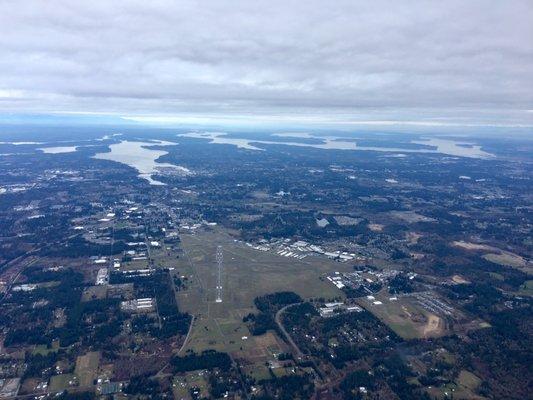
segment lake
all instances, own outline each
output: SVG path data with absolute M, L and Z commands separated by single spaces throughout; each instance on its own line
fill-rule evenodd
M 348 141 L 341 138 L 330 136 L 311 136 L 307 134 L 300 134 L 298 137 L 310 138 L 311 137 L 323 140 L 323 144 L 314 144 L 294 142 L 290 141 L 290 135 L 296 138 L 295 134 L 286 133 L 274 135 L 280 137 L 287 137 L 289 140 L 284 142 L 251 139 L 243 138 L 228 138 L 224 132 L 191 132 L 178 135 L 178 136 L 202 139 L 208 139 L 210 144 L 229 144 L 243 149 L 265 151 L 252 143 L 262 144 L 285 145 L 303 147 L 309 147 L 321 149 L 365 151 L 393 152 L 404 153 L 437 153 L 455 156 L 477 158 L 489 158 L 494 156 L 482 150 L 480 146 L 466 142 L 458 142 L 453 140 L 437 138 L 432 138 L 415 141 L 411 141 L 411 143 L 428 145 L 437 147 L 434 149 L 411 149 L 388 147 L 378 147 L 358 146 L 356 141 Z
M 119 162 L 130 166 L 134 168 L 139 172 L 138 176 L 146 180 L 153 185 L 164 185 L 164 183 L 153 179 L 151 175 L 159 172 L 162 168 L 167 169 L 171 169 L 182 174 L 187 175 L 192 172 L 187 168 L 167 163 L 160 163 L 155 160 L 169 152 L 158 149 L 150 149 L 146 146 L 157 146 L 178 145 L 175 143 L 162 141 L 154 142 L 122 141 L 119 143 L 109 145 L 111 152 L 103 153 L 97 153 L 93 158 L 105 160 L 109 160 Z

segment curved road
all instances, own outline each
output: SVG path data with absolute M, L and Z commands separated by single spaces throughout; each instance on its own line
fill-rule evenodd
M 302 358 L 304 355 L 303 353 L 296 344 L 293 340 L 289 333 L 286 331 L 281 321 L 281 316 L 286 309 L 288 308 L 303 303 L 293 303 L 286 306 L 285 306 L 279 310 L 278 311 L 275 316 L 275 321 L 281 331 L 289 343 L 293 348 L 295 351 L 298 358 Z
M 186 336 L 182 345 L 177 354 L 179 355 L 182 353 L 186 346 L 190 337 L 193 327 L 194 322 L 195 320 L 195 316 L 193 315 L 191 315 L 191 320 L 188 332 Z

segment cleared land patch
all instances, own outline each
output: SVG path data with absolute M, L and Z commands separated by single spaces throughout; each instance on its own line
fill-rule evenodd
M 488 245 L 469 242 L 461 241 L 454 241 L 452 244 L 453 246 L 462 248 L 466 250 L 491 250 L 495 249 L 493 247 Z
M 488 261 L 502 265 L 508 266 L 516 268 L 525 268 L 527 264 L 525 259 L 518 255 L 512 253 L 506 252 L 502 252 L 498 254 L 494 253 L 490 253 L 483 256 Z
M 75 374 L 79 380 L 79 385 L 82 387 L 92 386 L 93 382 L 97 375 L 101 355 L 100 352 L 89 352 L 84 355 L 77 358 L 75 369 Z
M 461 241 L 453 241 L 452 245 L 466 250 L 488 252 L 481 256 L 486 260 L 498 264 L 515 268 L 522 270 L 530 274 L 533 270 L 530 262 L 525 258 L 519 255 L 490 245 Z

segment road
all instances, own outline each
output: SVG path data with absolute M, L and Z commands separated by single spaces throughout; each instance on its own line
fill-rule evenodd
M 275 317 L 275 321 L 281 331 L 289 343 L 293 348 L 295 351 L 298 358 L 302 358 L 304 355 L 303 353 L 296 344 L 293 340 L 289 333 L 286 331 L 281 321 L 281 316 L 286 309 L 288 308 L 303 303 L 294 303 L 286 306 L 282 308 L 276 313 Z
M 191 334 L 193 326 L 195 320 L 195 316 L 193 315 L 192 314 L 191 319 L 190 325 L 188 331 L 188 332 L 182 345 L 177 354 L 180 355 L 185 348 Z
M 22 267 L 20 269 L 13 278 L 7 285 L 6 290 L 4 294 L 0 299 L 0 303 L 2 303 L 8 295 L 18 279 L 23 272 L 29 267 L 39 260 L 39 258 L 34 258 L 27 263 Z
M 4 264 L 0 269 L 7 271 L 12 264 L 16 265 L 19 261 L 29 257 L 45 249 L 71 239 L 81 234 L 77 233 L 72 235 L 71 235 L 62 240 L 53 242 L 31 250 L 20 256 Z M 25 270 L 27 268 L 32 265 L 40 259 L 38 257 L 32 260 L 31 260 L 19 269 L 13 279 L 7 284 L 6 291 L 0 299 L 1 304 L 7 297 L 12 287 L 20 276 Z

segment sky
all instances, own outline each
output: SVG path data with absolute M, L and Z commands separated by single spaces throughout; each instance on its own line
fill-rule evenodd
M 326 126 L 456 126 L 533 127 L 533 0 L 361 1 L 222 0 L 126 1 L 0 0 L 0 116 L 49 115 L 110 116 L 129 121 L 169 124 L 214 122 L 221 123 L 297 123 Z

